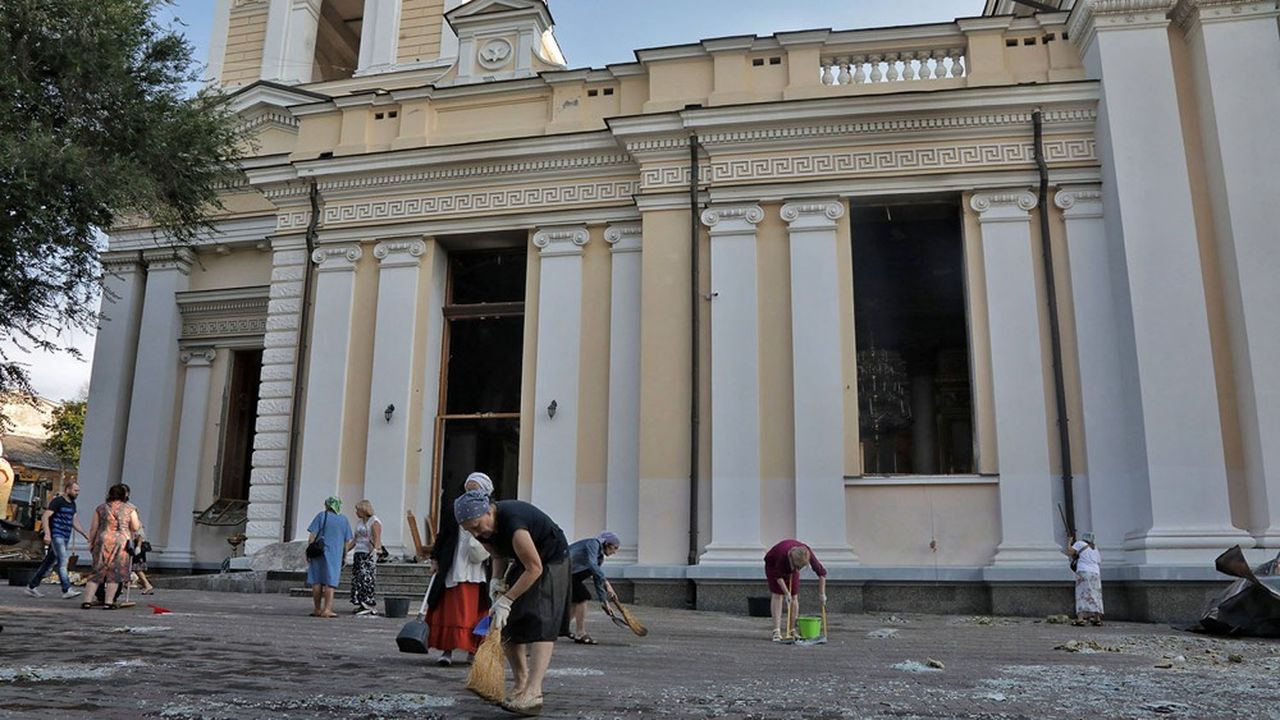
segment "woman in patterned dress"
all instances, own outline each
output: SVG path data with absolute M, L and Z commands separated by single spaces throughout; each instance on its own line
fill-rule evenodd
M 135 507 L 128 502 L 129 496 L 128 485 L 116 484 L 109 488 L 106 501 L 96 508 L 89 535 L 93 560 L 93 567 L 85 589 L 85 598 L 93 598 L 100 584 L 105 585 L 105 596 L 109 601 L 102 606 L 108 609 L 115 609 L 114 599 L 121 584 L 129 582 L 130 558 L 126 545 L 141 526 Z M 93 602 L 85 602 L 80 606 L 87 609 L 94 606 Z
M 355 615 L 376 615 L 376 566 L 377 558 L 382 547 L 381 541 L 382 523 L 375 514 L 371 502 L 366 499 L 356 504 L 355 509 L 358 520 L 354 529 L 354 552 L 350 603 L 356 607 Z

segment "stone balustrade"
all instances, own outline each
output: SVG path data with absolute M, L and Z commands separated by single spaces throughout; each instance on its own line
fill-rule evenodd
M 961 78 L 967 75 L 965 46 L 957 46 L 889 52 L 879 52 L 824 55 L 821 60 L 821 81 L 823 85 L 853 85 L 902 82 L 923 82 L 953 78 Z

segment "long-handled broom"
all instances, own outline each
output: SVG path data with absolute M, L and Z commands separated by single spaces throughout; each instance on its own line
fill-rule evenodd
M 502 633 L 491 626 L 476 652 L 470 668 L 466 687 L 479 696 L 494 703 L 499 703 L 505 700 L 505 679 L 503 667 Z
M 637 620 L 631 612 L 619 601 L 615 599 L 611 601 L 618 614 L 610 616 L 615 624 L 629 629 L 636 635 L 642 637 L 646 636 L 648 632 L 647 628 Z

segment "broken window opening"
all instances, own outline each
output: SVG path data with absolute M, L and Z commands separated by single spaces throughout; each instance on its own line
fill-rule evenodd
M 854 272 L 854 297 L 858 374 L 859 433 L 864 475 L 912 474 L 919 475 L 971 474 L 975 471 L 965 272 L 960 208 L 957 200 L 855 206 L 851 222 Z
M 317 27 L 312 79 L 317 82 L 352 78 L 358 66 L 364 0 L 323 0 Z

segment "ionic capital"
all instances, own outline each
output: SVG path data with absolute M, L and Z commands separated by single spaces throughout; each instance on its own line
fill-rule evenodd
M 835 228 L 836 222 L 845 214 L 844 203 L 836 199 L 816 199 L 790 202 L 783 205 L 780 211 L 781 218 L 788 223 L 791 230 Z
M 216 356 L 216 352 L 214 348 L 210 347 L 202 347 L 200 348 L 189 348 L 180 352 L 180 361 L 185 365 L 189 367 L 194 366 L 207 366 L 211 364 Z
M 1063 188 L 1054 194 L 1054 203 L 1062 212 L 1064 218 L 1070 219 L 1099 218 L 1103 217 L 1102 193 L 1097 187 L 1089 188 Z
M 533 237 L 533 244 L 539 248 L 541 257 L 547 257 L 581 255 L 584 246 L 588 243 L 590 236 L 585 226 L 554 226 L 540 229 Z
M 642 243 L 642 223 L 638 222 L 614 223 L 605 230 L 604 239 L 609 244 L 611 253 L 640 252 Z
M 704 211 L 701 216 L 702 223 L 710 227 L 710 235 L 735 234 L 755 234 L 755 226 L 764 219 L 764 211 L 759 205 L 753 204 L 714 206 Z
M 373 250 L 373 254 L 382 267 L 405 266 L 418 266 L 426 250 L 426 243 L 419 239 L 399 239 L 379 242 Z
M 358 245 L 338 245 L 321 247 L 314 250 L 311 256 L 312 262 L 319 266 L 318 270 L 322 272 L 329 271 L 353 271 L 356 265 L 363 255 L 363 249 Z
M 1029 217 L 1028 213 L 1038 205 L 1036 195 L 1027 190 L 1000 191 L 975 193 L 970 199 L 970 208 L 977 213 L 980 223 L 1003 222 L 1026 222 Z

